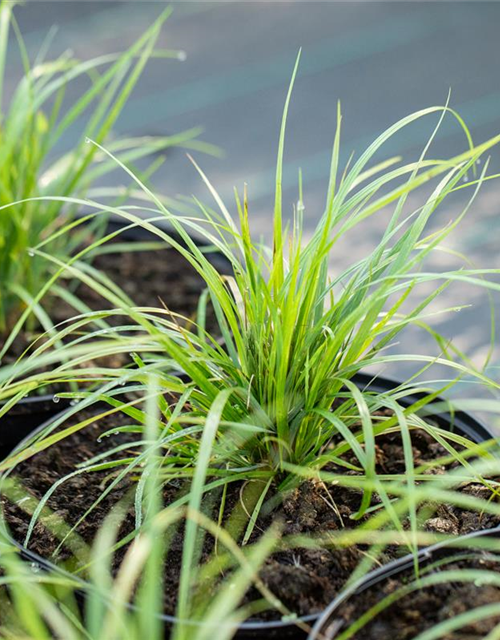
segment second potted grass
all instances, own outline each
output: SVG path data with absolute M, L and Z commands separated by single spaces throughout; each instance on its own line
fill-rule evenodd
M 53 328 L 78 314 L 100 309 L 107 305 L 106 292 L 110 288 L 124 300 L 145 307 L 163 305 L 185 316 L 193 316 L 204 282 L 176 252 L 155 245 L 155 237 L 139 228 L 126 229 L 124 221 L 110 221 L 108 216 L 95 217 L 82 207 L 82 199 L 101 197 L 114 204 L 131 197 L 137 205 L 143 196 L 129 184 L 104 187 L 104 181 L 118 166 L 94 146 L 86 143 L 86 135 L 106 144 L 123 160 L 138 166 L 148 163 L 141 174 L 146 180 L 162 165 L 164 154 L 177 146 L 215 154 L 215 148 L 197 139 L 199 131 L 194 129 L 170 136 L 133 136 L 111 140 L 114 126 L 146 65 L 152 57 L 182 59 L 178 52 L 156 48 L 162 26 L 169 14 L 168 9 L 125 52 L 104 54 L 96 58 L 80 61 L 67 52 L 55 59 L 49 59 L 51 32 L 33 62 L 29 59 L 21 34 L 16 30 L 19 50 L 24 72 L 9 102 L 1 104 L 0 201 L 0 367 L 14 365 L 28 349 L 33 350 L 57 331 Z M 18 403 L 19 398 L 32 394 L 34 387 L 0 395 L 0 450 L 7 451 L 35 426 L 61 409 L 51 402 L 52 393 L 68 387 L 52 384 L 49 377 L 47 384 L 36 388 L 35 396 Z M 15 16 L 15 2 L 1 2 L 0 8 L 0 98 L 5 92 L 4 68 L 13 64 L 14 50 L 9 41 Z M 64 135 L 79 129 L 79 140 L 70 151 L 56 155 Z M 65 95 L 76 85 L 80 91 L 78 97 L 70 102 Z M 166 202 L 185 212 L 185 206 L 165 198 Z M 214 258 L 215 263 L 222 272 L 227 266 Z M 107 322 L 100 318 L 98 325 L 103 329 Z M 108 237 L 107 246 L 97 245 Z
M 29 60 L 22 38 L 18 33 L 18 43 L 24 71 L 8 105 L 1 105 L 2 141 L 0 159 L 0 363 L 9 364 L 21 356 L 34 337 L 80 312 L 103 307 L 105 302 L 94 289 L 81 287 L 76 293 L 77 282 L 74 273 L 83 268 L 97 279 L 106 275 L 128 294 L 133 293 L 142 305 L 157 305 L 159 295 L 169 303 L 169 292 L 175 309 L 192 313 L 196 306 L 188 297 L 199 296 L 201 280 L 186 272 L 184 291 L 181 292 L 186 263 L 172 259 L 173 252 L 144 255 L 153 238 L 142 232 L 138 234 L 144 245 L 142 254 L 137 252 L 138 245 L 125 247 L 125 243 L 137 240 L 130 231 L 120 236 L 121 244 L 107 243 L 105 255 L 97 249 L 91 254 L 83 250 L 108 232 L 105 218 L 82 217 L 82 206 L 76 200 L 105 195 L 112 204 L 134 195 L 130 185 L 103 188 L 102 179 L 118 167 L 95 146 L 86 143 L 86 136 L 107 144 L 122 160 L 136 164 L 147 159 L 149 165 L 142 173 L 147 178 L 163 163 L 160 154 L 175 146 L 214 152 L 214 148 L 196 139 L 198 131 L 194 129 L 180 134 L 160 137 L 143 136 L 109 140 L 112 130 L 150 57 L 177 58 L 179 52 L 156 49 L 156 43 L 162 26 L 170 12 L 166 10 L 145 33 L 125 52 L 79 61 L 66 52 L 54 60 L 47 59 L 50 34 L 33 62 Z M 8 43 L 15 2 L 1 2 L 0 7 L 0 99 L 4 91 L 4 70 L 7 62 L 11 65 L 14 53 Z M 81 126 L 79 140 L 70 151 L 53 158 L 62 138 L 75 123 Z M 79 253 L 82 260 L 73 263 L 73 272 L 67 272 L 56 282 L 54 276 L 60 265 Z M 73 84 L 80 87 L 79 97 L 70 103 L 64 95 Z M 164 284 L 175 276 L 176 286 Z M 146 261 L 150 262 L 149 270 L 144 269 Z M 160 286 L 160 272 L 164 277 Z

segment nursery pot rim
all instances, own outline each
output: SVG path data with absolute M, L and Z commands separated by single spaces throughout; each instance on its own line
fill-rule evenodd
M 293 634 L 294 629 L 299 633 L 297 623 L 314 624 L 311 634 L 316 633 L 320 623 L 326 619 L 337 606 L 353 593 L 353 589 L 370 576 L 374 581 L 380 573 L 386 577 L 389 570 L 395 571 L 410 558 L 412 563 L 415 555 L 409 554 L 375 570 L 346 589 L 341 591 L 328 607 L 321 611 L 292 619 L 265 621 L 251 621 L 240 623 L 235 637 L 243 637 L 248 633 L 252 637 L 252 632 L 271 633 L 285 630 Z M 478 443 L 495 437 L 485 425 L 467 412 L 457 411 L 453 415 L 453 423 L 449 413 L 438 413 L 432 416 L 441 426 L 445 425 L 461 432 L 466 436 Z M 26 548 L 12 537 L 9 532 L 5 532 L 9 540 L 20 552 L 22 558 L 46 571 L 54 571 L 78 581 L 85 585 L 89 583 L 75 576 L 53 563 Z M 401 384 L 393 379 L 360 372 L 351 378 L 360 388 L 369 387 L 376 392 L 381 392 L 396 388 Z M 54 414 L 19 442 L 11 453 L 15 453 L 31 438 L 53 421 L 68 411 L 69 406 Z M 419 550 L 419 557 L 424 557 L 446 543 L 442 542 Z M 169 624 L 174 624 L 180 621 L 175 615 L 159 614 L 160 619 Z M 402 404 L 411 405 L 421 394 L 415 393 L 404 397 Z M 492 529 L 470 533 L 462 538 L 488 534 L 498 530 Z M 27 398 L 21 401 L 35 406 L 39 398 Z M 203 626 L 203 622 L 189 620 L 185 623 L 198 627 Z M 443 404 L 443 399 L 438 397 L 433 402 Z M 309 639 L 313 640 L 318 636 L 310 634 Z M 136 605 L 131 604 L 129 608 L 136 609 Z
M 333 615 L 341 605 L 354 595 L 358 595 L 370 588 L 393 576 L 401 573 L 414 565 L 415 555 L 419 561 L 428 561 L 436 551 L 448 548 L 452 549 L 457 545 L 457 541 L 465 541 L 481 537 L 500 537 L 500 524 L 490 529 L 484 529 L 459 536 L 451 540 L 444 540 L 421 549 L 415 554 L 407 554 L 373 570 L 361 577 L 348 587 L 340 592 L 324 610 L 318 618 L 307 639 L 308 640 L 318 640 L 326 625 L 331 623 Z

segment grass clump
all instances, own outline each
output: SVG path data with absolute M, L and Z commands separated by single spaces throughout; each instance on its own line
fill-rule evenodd
M 3 1 L 0 6 L 0 312 L 0 360 L 7 351 L 22 328 L 51 328 L 50 303 L 40 302 L 49 287 L 54 265 L 31 252 L 31 248 L 52 237 L 47 249 L 61 260 L 67 260 L 77 247 L 102 233 L 103 222 L 74 229 L 72 225 L 79 207 L 66 201 L 38 201 L 33 198 L 55 195 L 63 197 L 89 197 L 93 186 L 101 180 L 117 166 L 94 145 L 86 144 L 87 137 L 109 145 L 123 160 L 133 163 L 178 143 L 197 148 L 202 144 L 192 140 L 198 133 L 195 129 L 175 136 L 126 138 L 110 141 L 109 135 L 150 57 L 178 57 L 178 52 L 156 49 L 155 45 L 163 23 L 170 12 L 164 12 L 146 32 L 124 53 L 107 54 L 80 62 L 68 51 L 53 60 L 47 58 L 53 33 L 49 33 L 35 60 L 30 60 L 13 13 L 14 2 Z M 11 47 L 9 36 L 16 37 L 24 72 L 7 106 L 4 94 L 5 70 Z M 80 138 L 69 152 L 59 152 L 59 145 L 64 135 L 77 133 Z M 82 85 L 80 95 L 70 101 L 64 97 L 77 81 Z M 65 296 L 64 288 L 55 286 L 50 289 L 51 296 Z M 144 173 L 148 175 L 161 164 L 157 157 Z M 115 202 L 120 189 L 107 189 Z
M 488 161 L 476 176 L 477 161 L 500 140 L 496 138 L 474 147 L 464 122 L 447 106 L 429 108 L 404 118 L 378 137 L 351 167 L 340 168 L 340 108 L 325 209 L 307 244 L 303 240 L 304 205 L 301 191 L 290 225 L 283 222 L 281 186 L 286 115 L 290 96 L 289 92 L 280 137 L 274 209 L 274 229 L 272 249 L 253 241 L 246 192 L 242 200 L 236 193 L 237 224 L 205 175 L 199 171 L 217 203 L 219 214 L 197 201 L 201 217 L 182 218 L 170 212 L 153 192 L 118 159 L 114 158 L 152 202 L 150 220 L 141 220 L 131 209 L 68 198 L 74 204 L 85 204 L 105 214 L 115 213 L 131 224 L 145 228 L 183 254 L 205 280 L 207 288 L 200 301 L 197 323 L 182 329 L 168 310 L 153 316 L 151 310 L 124 309 L 108 312 L 120 315 L 132 313 L 142 324 L 141 337 L 123 338 L 116 348 L 129 348 L 138 354 L 128 370 L 111 374 L 109 378 L 134 377 L 133 366 L 139 377 L 149 369 L 175 367 L 184 373 L 183 382 L 174 386 L 190 394 L 182 413 L 202 423 L 217 405 L 220 409 L 217 425 L 247 425 L 249 431 L 232 453 L 232 468 L 263 468 L 282 474 L 288 464 L 321 466 L 337 456 L 329 450 L 333 434 L 339 434 L 354 451 L 362 468 L 369 474 L 373 473 L 375 436 L 382 431 L 407 422 L 410 410 L 399 413 L 397 400 L 414 389 L 415 375 L 390 396 L 373 396 L 369 388 L 358 390 L 351 380 L 358 371 L 374 366 L 387 368 L 395 362 L 416 362 L 426 369 L 435 362 L 448 366 L 456 376 L 470 375 L 493 389 L 499 388 L 429 326 L 435 313 L 427 309 L 452 282 L 469 282 L 496 292 L 499 284 L 484 277 L 497 271 L 466 268 L 443 273 L 423 270 L 426 263 L 469 210 L 487 173 Z M 398 157 L 370 167 L 369 163 L 390 138 L 412 123 L 435 113 L 440 121 L 417 161 L 395 167 Z M 365 219 L 392 207 L 392 214 L 376 249 L 340 273 L 330 273 L 336 245 L 350 236 L 354 243 Z M 448 113 L 458 121 L 471 145 L 467 151 L 449 160 L 428 160 L 426 155 L 443 119 Z M 412 324 L 436 337 L 441 352 L 435 359 L 420 354 L 392 355 L 390 349 L 399 333 Z M 428 223 L 449 196 L 465 188 L 473 193 L 452 223 L 428 234 Z M 201 233 L 232 265 L 234 277 L 221 276 L 187 232 Z M 408 195 L 427 184 L 433 186 L 420 205 L 406 212 Z M 224 342 L 205 331 L 206 314 L 212 304 Z M 181 236 L 183 244 L 154 222 L 165 221 Z M 398 412 L 393 418 L 380 420 L 375 414 L 382 407 Z M 417 297 L 418 285 L 436 283 L 430 295 Z M 224 444 L 231 429 L 215 429 L 214 438 Z M 62 267 L 39 246 L 33 253 Z M 422 407 L 436 396 L 429 393 Z M 362 430 L 353 438 L 355 424 Z M 474 180 L 462 182 L 473 172 Z M 83 315 L 78 326 L 86 325 Z

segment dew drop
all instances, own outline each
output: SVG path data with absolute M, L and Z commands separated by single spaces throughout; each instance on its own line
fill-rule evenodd
M 298 617 L 296 613 L 290 613 L 290 614 L 282 616 L 282 618 L 281 618 L 283 622 L 291 622 L 296 621 Z M 335 623 L 328 627 L 329 630 L 334 628 Z
M 34 257 L 35 253 L 33 249 L 28 249 L 28 256 L 30 257 Z
M 39 565 L 37 563 L 33 562 L 31 563 L 30 564 L 30 568 L 33 573 L 39 573 L 41 569 Z
M 187 55 L 185 51 L 179 51 L 177 55 L 177 59 L 182 62 L 186 61 L 187 57 Z
M 85 137 L 85 143 L 89 144 L 91 141 L 92 140 L 88 137 Z
M 55 395 L 54 395 L 52 399 L 55 404 L 56 402 L 56 404 L 60 402 L 60 397 Z

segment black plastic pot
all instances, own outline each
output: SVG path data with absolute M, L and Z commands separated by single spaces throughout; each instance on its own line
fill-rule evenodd
M 0 460 L 10 453 L 15 445 L 22 447 L 28 431 L 30 439 L 46 426 L 46 422 L 53 419 L 56 413 L 53 408 L 57 407 L 59 413 L 60 406 L 55 404 L 50 400 L 31 401 L 27 400 L 21 404 L 27 418 L 12 416 L 12 427 L 18 420 L 22 420 L 22 424 L 17 426 L 14 432 L 10 437 L 8 446 L 0 446 Z M 246 622 L 240 625 L 236 638 L 247 639 L 275 639 L 304 640 L 308 633 L 298 628 L 294 622 L 280 620 L 268 622 Z M 451 430 L 477 443 L 485 441 L 495 437 L 486 427 L 466 412 L 457 411 L 452 416 L 448 413 L 437 413 L 431 417 L 443 429 Z M 379 393 L 386 392 L 399 386 L 398 382 L 382 377 L 374 379 L 372 375 L 359 373 L 353 379 L 357 386 L 362 389 L 369 387 L 372 392 Z M 20 550 L 25 559 L 45 570 L 62 571 L 61 569 L 13 541 Z M 376 578 L 378 574 L 387 577 L 391 567 L 395 570 L 407 560 L 403 558 L 369 574 Z M 330 610 L 330 606 L 324 613 L 312 614 L 299 619 L 311 627 Z M 419 399 L 422 394 L 412 394 L 400 401 L 403 406 L 409 406 Z M 48 409 L 51 415 L 43 414 L 42 404 L 48 402 L 52 405 Z M 169 626 L 176 620 L 170 616 L 163 616 L 164 622 Z M 442 399 L 437 398 L 434 402 L 442 408 L 445 403 Z M 351 588 L 346 594 L 353 593 Z M 32 429 L 26 429 L 29 423 Z M 36 422 L 43 415 L 43 420 Z M 428 553 L 425 549 L 420 554 Z M 347 597 L 342 594 L 342 601 Z M 30 416 L 30 409 L 34 412 Z
M 368 589 L 382 584 L 386 579 L 393 578 L 414 567 L 415 558 L 414 554 L 408 554 L 370 572 L 365 576 L 340 593 L 325 610 L 317 620 L 307 640 L 333 640 L 343 630 L 338 615 L 340 608 L 351 598 L 359 595 Z M 452 546 L 447 540 L 425 548 L 418 552 L 419 567 L 423 567 L 433 561 L 465 547 L 469 541 L 479 538 L 490 537 L 500 538 L 500 527 L 476 532 L 457 537 L 453 542 Z M 499 540 L 499 552 L 500 550 L 500 539 Z
M 5 458 L 10 452 L 15 447 L 37 427 L 59 413 L 68 403 L 62 399 L 59 404 L 53 403 L 53 395 L 41 395 L 26 398 L 19 401 L 4 417 L 0 418 L 0 459 Z M 158 237 L 142 227 L 135 227 L 124 230 L 120 236 L 123 241 L 132 242 L 159 241 Z M 230 274 L 232 270 L 229 262 L 222 254 L 214 252 L 206 255 L 221 274 Z M 113 219 L 108 222 L 107 231 L 111 233 L 120 229 L 125 229 L 127 223 L 117 219 Z M 168 228 L 169 234 L 183 246 L 183 241 L 177 233 Z M 202 239 L 196 238 L 196 243 L 201 247 L 208 246 L 207 242 Z

